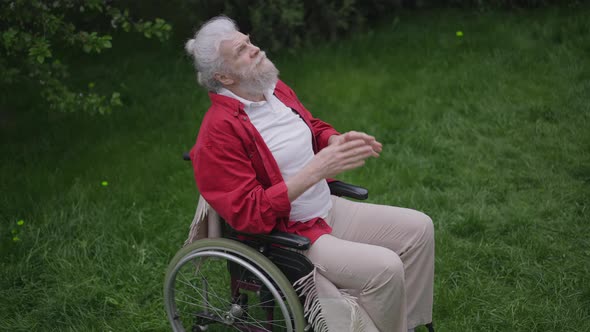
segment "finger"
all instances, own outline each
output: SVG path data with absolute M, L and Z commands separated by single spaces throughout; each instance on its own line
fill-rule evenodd
M 366 161 L 366 159 L 350 159 L 340 165 L 339 168 L 345 170 L 350 169 L 351 165 L 365 165 Z M 357 166 L 356 166 L 354 167 L 359 167 Z
M 349 141 L 344 143 L 337 146 L 337 149 L 340 151 L 346 151 L 352 149 L 354 149 L 361 146 L 365 146 L 366 144 L 367 143 L 363 140 L 359 139 L 354 139 L 356 140 Z
M 362 139 L 366 141 L 373 139 L 375 138 L 363 132 L 351 131 L 346 133 L 345 132 L 344 136 L 347 140 Z
M 381 145 L 379 142 L 377 146 L 369 145 L 362 139 L 356 139 L 358 140 L 348 142 L 342 145 L 340 150 L 341 152 L 349 151 L 346 155 L 347 156 L 353 154 L 357 154 L 365 152 L 375 157 L 379 157 L 378 153 L 380 153 L 382 149 L 381 150 Z M 360 147 L 368 147 L 365 149 L 360 149 Z M 354 150 L 350 151 L 349 150 Z
M 365 144 L 365 145 L 360 146 L 341 151 L 340 158 L 344 159 L 356 156 L 363 158 L 367 158 L 375 153 L 375 152 L 371 146 Z
M 365 160 L 359 160 L 361 161 L 351 162 L 346 164 L 342 166 L 342 171 L 351 170 L 365 165 Z
M 375 137 L 362 132 L 348 132 L 344 138 L 346 142 L 346 140 L 361 139 L 372 146 L 375 145 L 374 148 L 379 153 L 382 146 L 381 143 L 378 142 Z
M 379 153 L 371 149 L 352 155 L 346 156 L 345 160 L 346 159 L 367 159 L 371 157 L 377 158 L 381 155 Z
M 382 150 L 382 144 L 378 142 L 374 141 L 371 145 L 374 151 L 375 150 L 377 152 L 381 152 Z
M 340 155 L 335 157 L 343 159 L 348 158 L 355 156 L 365 159 L 371 157 L 378 158 L 381 151 L 381 149 L 372 147 L 371 145 L 363 144 L 361 139 L 360 142 L 352 141 L 351 143 L 344 145 L 339 149 Z
M 370 157 L 375 157 L 375 158 L 379 157 L 379 152 L 375 151 L 375 149 L 369 145 L 365 145 L 360 147 L 352 149 L 348 151 L 344 151 L 342 156 L 348 158 L 352 157 L 356 157 L 364 159 L 366 159 Z

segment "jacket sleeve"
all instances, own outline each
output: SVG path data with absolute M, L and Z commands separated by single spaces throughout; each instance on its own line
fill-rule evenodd
M 311 122 L 318 146 L 318 151 L 322 149 L 328 145 L 329 138 L 333 135 L 339 135 L 339 132 L 334 129 L 331 125 L 319 119 L 311 117 Z
M 304 106 L 299 100 L 293 90 L 281 81 L 280 81 L 286 88 L 293 99 L 297 101 L 305 116 L 307 117 L 311 124 L 314 136 L 316 140 L 318 147 L 318 151 L 322 149 L 328 145 L 328 141 L 331 135 L 339 135 L 340 133 L 334 129 L 331 125 L 317 118 L 314 118 L 312 115 Z
M 277 219 L 289 217 L 291 206 L 288 197 L 287 188 L 284 180 L 265 189 L 256 178 L 256 173 L 240 139 L 230 130 L 219 130 L 203 128 L 206 132 L 200 133 L 197 143 L 191 151 L 195 177 L 200 193 L 222 218 L 238 231 L 250 233 L 269 233 L 276 225 Z

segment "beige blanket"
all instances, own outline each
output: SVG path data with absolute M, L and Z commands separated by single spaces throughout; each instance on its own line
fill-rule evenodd
M 305 296 L 304 313 L 309 323 L 315 332 L 343 332 L 347 331 L 358 332 L 378 331 L 368 316 L 357 302 L 357 298 L 353 296 L 346 290 L 339 289 L 320 273 L 324 268 L 316 265 L 313 271 L 306 276 L 295 282 L 293 286 L 300 296 Z M 204 238 L 216 238 L 221 236 L 221 219 L 201 195 L 198 202 L 196 212 L 190 227 L 189 235 L 184 244 L 185 246 L 197 240 Z

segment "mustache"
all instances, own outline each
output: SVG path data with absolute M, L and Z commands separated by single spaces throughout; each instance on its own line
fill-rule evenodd
M 266 53 L 264 51 L 260 51 L 259 54 L 259 56 L 257 60 L 255 61 L 254 66 L 256 66 L 260 64 L 260 63 L 266 59 Z
M 267 57 L 265 51 L 260 51 L 256 58 L 246 67 L 238 71 L 234 72 L 240 79 L 246 79 L 246 80 L 254 78 L 254 79 L 262 77 L 270 71 L 275 70 L 276 72 L 276 68 L 274 65 Z M 268 62 L 268 65 L 262 65 L 264 61 Z M 271 68 L 267 68 L 270 66 Z

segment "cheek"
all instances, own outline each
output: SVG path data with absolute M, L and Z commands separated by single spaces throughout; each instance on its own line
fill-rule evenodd
M 251 60 L 250 62 L 249 59 L 245 57 L 241 57 L 235 62 L 235 66 L 234 67 L 239 70 L 240 69 L 247 68 L 250 64 Z

